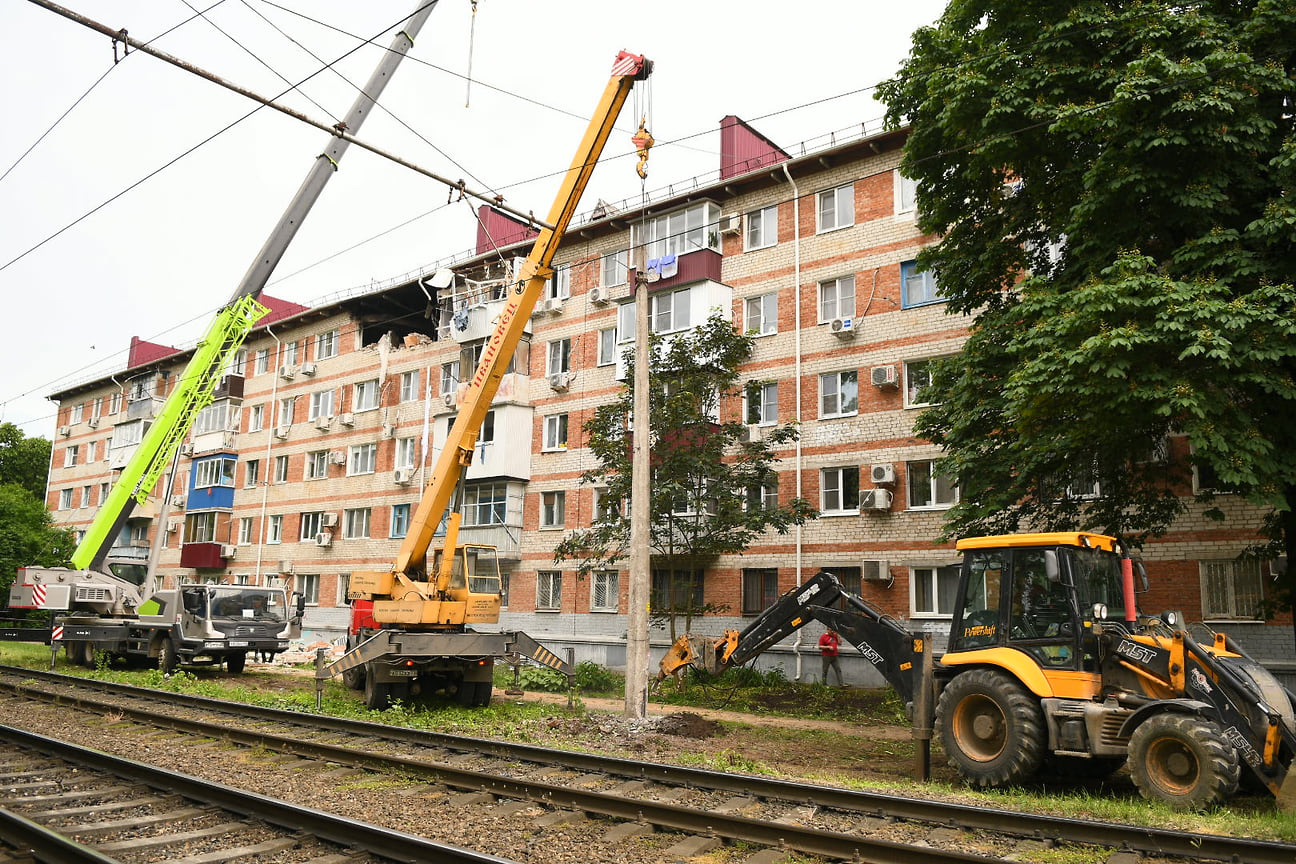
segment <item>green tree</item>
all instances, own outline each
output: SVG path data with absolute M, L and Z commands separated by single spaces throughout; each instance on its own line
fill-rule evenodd
M 920 254 L 919 264 L 936 272 L 951 313 L 976 315 L 963 353 L 938 367 L 918 433 L 944 446 L 963 498 L 946 525 L 950 536 L 1042 528 L 1087 527 L 1144 537 L 1163 532 L 1184 506 L 1171 485 L 1186 478 L 1186 469 L 1153 457 L 1168 432 L 1187 438 L 1192 463 L 1269 514 L 1257 554 L 1296 553 L 1296 293 L 1291 285 L 1296 239 L 1296 9 L 1289 0 L 1211 0 L 1187 5 L 1129 0 L 953 0 L 937 23 L 916 33 L 910 59 L 880 90 L 891 124 L 912 123 L 901 171 L 918 182 L 919 225 L 942 241 Z M 1092 502 L 1075 494 L 1095 481 L 1102 495 Z M 1278 594 L 1290 604 L 1295 575 L 1289 575 Z
M 0 602 L 0 607 L 7 608 L 9 589 L 20 566 L 65 566 L 75 547 L 74 537 L 70 531 L 52 526 L 52 516 L 45 508 L 42 500 L 17 483 L 2 483 L 0 487 Z
M 753 338 L 738 333 L 728 321 L 714 315 L 696 329 L 664 338 L 652 336 L 650 376 L 651 471 L 650 536 L 652 567 L 666 585 L 653 599 L 652 620 L 667 624 L 673 641 L 679 616 L 688 628 L 693 616 L 719 608 L 698 602 L 691 588 L 692 577 L 721 555 L 740 553 L 767 530 L 783 533 L 817 514 L 803 498 L 766 505 L 758 490 L 777 482 L 774 449 L 797 439 L 795 426 L 776 427 L 761 439 L 749 442 L 746 425 L 738 420 L 719 422 L 721 401 L 740 397 L 738 369 L 752 354 Z M 633 412 L 633 359 L 627 385 L 615 402 L 599 407 L 585 426 L 589 448 L 599 465 L 583 473 L 581 482 L 597 487 L 601 504 L 590 528 L 573 531 L 555 548 L 555 561 L 576 560 L 581 576 L 629 557 L 632 452 L 628 422 Z
M 0 423 L 0 483 L 15 483 L 26 489 L 38 498 L 43 498 L 45 494 L 51 450 L 51 442 L 43 438 L 28 438 L 15 423 Z

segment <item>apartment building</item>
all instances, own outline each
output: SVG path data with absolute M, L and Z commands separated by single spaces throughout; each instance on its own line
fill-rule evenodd
M 911 434 L 931 359 L 958 352 L 968 321 L 946 315 L 939 280 L 913 266 L 918 250 L 932 242 L 914 224 L 914 187 L 896 171 L 905 133 L 855 130 L 784 150 L 733 116 L 726 117 L 719 172 L 633 203 L 600 204 L 569 231 L 556 259 L 556 272 L 492 404 L 467 478 L 462 539 L 497 545 L 505 575 L 503 627 L 522 629 L 554 648 L 573 646 L 579 659 L 624 666 L 628 583 L 624 568 L 578 576 L 572 565 L 553 562 L 553 548 L 566 530 L 589 526 L 599 492 L 578 482 L 594 462 L 583 440 L 585 422 L 625 384 L 622 350 L 633 337 L 630 261 L 650 269 L 651 328 L 658 332 L 684 331 L 716 310 L 757 339 L 745 396 L 721 407 L 757 435 L 776 424 L 799 423 L 801 440 L 779 453 L 779 482 L 766 495 L 807 497 L 821 515 L 793 534 L 765 536 L 742 555 L 722 558 L 699 576 L 697 596 L 728 610 L 695 626 L 702 633 L 742 626 L 778 595 L 824 567 L 887 612 L 931 633 L 947 632 L 958 571 L 953 547 L 935 542 L 944 511 L 957 502 L 958 487 L 935 468 L 939 450 Z M 135 512 L 118 543 L 143 555 L 161 532 L 160 570 L 170 579 L 284 583 L 308 596 L 307 631 L 340 639 L 349 617 L 345 594 L 350 571 L 384 567 L 392 560 L 531 233 L 498 212 L 482 208 L 477 253 L 454 266 L 454 284 L 438 290 L 421 276 L 310 309 L 264 297 L 274 312 L 253 333 L 185 445 L 172 484 Z M 1261 514 L 1225 494 L 1222 524 L 1195 512 L 1144 551 L 1153 590 L 1143 605 L 1224 626 L 1259 658 L 1281 664 L 1291 658 L 1290 615 L 1265 623 L 1252 615 L 1269 579 L 1268 564 L 1235 560 L 1255 535 Z M 134 341 L 126 371 L 61 391 L 48 503 L 60 525 L 84 526 L 187 359 L 187 352 Z M 817 631 L 774 648 L 763 661 L 799 675 Z M 868 667 L 846 657 L 848 680 L 878 684 Z M 1164 458 L 1182 457 L 1180 442 L 1170 441 Z

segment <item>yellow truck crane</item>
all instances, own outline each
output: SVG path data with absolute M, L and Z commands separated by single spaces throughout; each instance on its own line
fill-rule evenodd
M 1274 795 L 1282 809 L 1296 809 L 1296 697 L 1222 632 L 1197 641 L 1174 611 L 1148 617 L 1136 609 L 1136 581 L 1146 590 L 1146 575 L 1116 538 L 1082 531 L 967 538 L 956 544 L 964 557 L 948 649 L 934 664 L 932 679 L 916 677 L 927 641 L 847 591 L 829 573 L 822 573 L 787 594 L 740 633 L 730 631 L 718 639 L 680 638 L 661 662 L 663 676 L 687 665 L 717 671 L 749 659 L 813 619 L 841 633 L 913 705 L 920 687 L 936 697 L 935 724 L 949 764 L 974 786 L 1006 786 L 1025 782 L 1040 774 L 1103 776 L 1126 764 L 1142 796 L 1188 809 L 1221 803 L 1236 791 L 1244 772 Z M 919 728 L 930 728 L 926 717 L 913 717 Z
M 456 490 L 462 491 L 463 478 L 487 412 L 552 269 L 553 257 L 634 82 L 650 75 L 651 61 L 622 51 L 613 65 L 612 75 L 560 187 L 553 206 L 513 284 L 461 402 L 461 406 L 392 566 L 386 571 L 352 572 L 348 597 L 354 602 L 347 652 L 327 668 L 331 675 L 341 674 L 347 686 L 364 690 L 366 705 L 377 710 L 389 705 L 391 699 L 441 691 L 454 696 L 462 705 L 479 706 L 489 703 L 494 660 L 520 656 L 568 673 L 567 663 L 521 632 L 474 632 L 472 625 L 498 623 L 501 600 L 500 577 L 495 547 L 457 542 L 463 496 L 451 507 Z M 434 547 L 434 533 L 449 508 L 444 542 Z

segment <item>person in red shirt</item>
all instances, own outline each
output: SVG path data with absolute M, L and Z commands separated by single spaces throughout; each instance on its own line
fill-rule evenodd
M 828 683 L 828 675 L 830 669 L 835 672 L 838 686 L 843 686 L 843 681 L 838 658 L 840 639 L 836 631 L 829 629 L 819 638 L 819 647 L 821 652 L 822 668 L 822 682 L 826 687 Z

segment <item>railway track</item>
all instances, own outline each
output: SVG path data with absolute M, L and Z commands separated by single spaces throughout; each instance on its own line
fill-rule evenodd
M 741 842 L 817 855 L 833 860 L 912 861 L 919 846 L 924 861 L 996 861 L 1026 845 L 1082 844 L 1126 855 L 1133 853 L 1191 859 L 1291 864 L 1296 854 L 1291 845 L 1017 813 L 600 756 L 229 703 L 23 669 L 0 668 L 0 688 L 26 698 L 46 700 L 207 738 L 218 738 L 299 758 L 420 778 L 459 792 L 542 804 L 555 811 L 614 819 L 627 834 L 641 827 L 678 831 L 696 838 Z
M 263 861 L 290 860 L 307 864 L 380 864 L 415 860 L 477 864 L 509 864 L 513 862 L 231 788 L 165 769 L 83 748 L 14 727 L 0 725 L 0 848 L 12 850 L 8 858 L 0 851 L 0 860 L 24 859 L 51 864 L 106 864 L 164 859 L 171 864 L 201 864 L 255 857 Z

